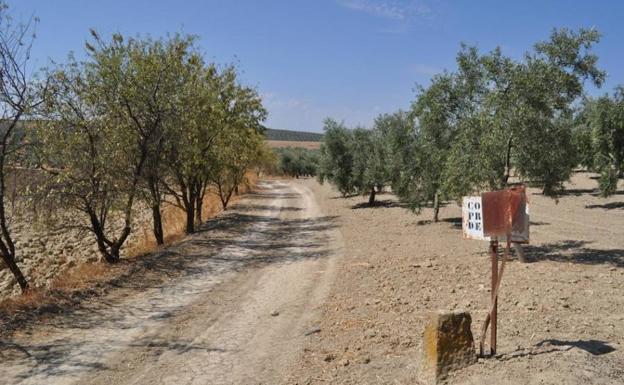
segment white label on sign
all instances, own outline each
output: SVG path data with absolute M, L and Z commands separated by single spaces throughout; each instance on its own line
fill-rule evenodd
M 482 203 L 481 196 L 469 196 L 463 197 L 462 208 L 462 226 L 464 238 L 478 240 L 489 240 L 489 237 L 484 237 L 483 228 Z

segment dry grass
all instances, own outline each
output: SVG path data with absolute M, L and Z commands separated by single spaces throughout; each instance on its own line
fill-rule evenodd
M 165 246 L 176 242 L 184 238 L 186 226 L 186 215 L 184 211 L 178 207 L 171 204 L 168 204 L 163 211 L 163 225 L 165 233 Z M 142 234 L 138 241 L 128 247 L 127 253 L 131 257 L 139 256 L 156 250 L 158 246 L 152 231 L 151 227 L 147 226 L 139 230 Z M 203 203 L 202 218 L 206 220 L 214 217 L 222 211 L 221 203 L 215 189 L 211 189 L 206 195 Z M 246 181 L 239 188 L 239 194 L 232 197 L 230 201 L 229 206 L 236 204 L 244 194 L 251 190 L 257 183 L 257 175 L 253 172 L 246 173 Z
M 111 269 L 110 266 L 103 263 L 86 263 L 78 265 L 53 279 L 50 285 L 50 290 L 73 291 L 82 290 L 91 287 L 94 283 L 114 278 L 117 274 L 117 269 Z
M 33 287 L 21 295 L 0 301 L 0 325 L 5 326 L 10 323 L 14 325 L 40 314 L 48 312 L 58 312 L 85 297 L 96 293 L 94 288 L 103 283 L 110 282 L 123 276 L 124 272 L 131 271 L 128 263 L 113 265 L 97 262 L 79 264 L 55 277 L 48 287 Z M 185 235 L 186 219 L 184 211 L 170 204 L 163 212 L 163 224 L 165 232 L 165 246 L 172 244 L 182 239 Z M 151 231 L 151 227 L 148 226 L 139 230 L 141 234 L 137 241 L 129 246 L 126 253 L 130 258 L 125 261 L 130 262 L 154 251 L 159 248 Z M 205 196 L 203 207 L 203 219 L 207 220 L 216 216 L 222 211 L 220 199 L 213 191 Z M 233 196 L 229 205 L 235 205 L 244 194 L 250 191 L 256 184 L 258 179 L 255 173 L 249 171 L 246 176 L 246 182 L 239 186 L 239 195 Z M 11 332 L 10 328 L 5 327 L 0 330 L 0 335 Z

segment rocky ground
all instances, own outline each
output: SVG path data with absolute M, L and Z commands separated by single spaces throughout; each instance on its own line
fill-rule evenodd
M 10 227 L 17 251 L 17 262 L 32 287 L 45 288 L 62 279 L 64 274 L 77 266 L 100 261 L 102 257 L 98 250 L 94 235 L 89 231 L 79 228 L 78 225 L 85 226 L 85 214 L 80 212 L 42 212 L 46 210 L 35 213 L 30 209 L 21 208 L 14 211 L 10 218 Z M 151 209 L 139 201 L 134 209 L 132 231 L 121 252 L 125 257 L 138 255 L 156 248 L 152 230 Z M 166 241 L 178 239 L 184 233 L 185 220 L 184 213 L 174 205 L 164 203 L 163 208 L 163 223 Z M 11 273 L 0 260 L 0 300 L 17 296 L 22 291 Z M 203 207 L 204 218 L 209 218 L 221 211 L 221 203 L 215 193 L 207 193 Z M 124 225 L 123 218 L 113 214 L 109 220 L 109 228 L 113 229 L 112 234 L 119 234 Z M 247 180 L 239 189 L 241 195 L 255 184 L 257 178 L 254 173 L 248 173 Z M 233 196 L 232 204 L 241 197 Z
M 306 180 L 307 186 L 314 190 L 326 215 L 337 217 L 344 243 L 344 255 L 337 267 L 337 277 L 318 323 L 321 330 L 302 351 L 302 357 L 286 383 L 311 384 L 417 384 L 421 338 L 427 313 L 436 310 L 469 310 L 473 319 L 472 329 L 476 339 L 489 305 L 490 264 L 485 242 L 461 240 L 461 209 L 453 202 L 442 209 L 440 223 L 430 223 L 431 210 L 414 215 L 398 204 L 391 194 L 380 195 L 383 205 L 373 208 L 361 207 L 366 198 L 358 197 L 343 199 L 327 186 L 318 186 L 314 180 Z M 502 282 L 499 301 L 498 354 L 496 358 L 480 359 L 478 363 L 453 375 L 450 382 L 460 384 L 624 384 L 624 204 L 621 192 L 609 199 L 597 197 L 596 182 L 590 175 L 578 173 L 574 176 L 567 195 L 556 201 L 544 197 L 535 190 L 530 190 L 531 244 L 525 249 L 530 263 L 523 264 L 515 259 L 507 266 Z
M 89 232 L 75 227 L 84 214 L 78 213 L 62 214 L 42 219 L 25 210 L 11 216 L 11 228 L 17 252 L 17 262 L 32 286 L 37 287 L 45 287 L 57 276 L 79 264 L 99 261 L 101 257 L 96 244 L 94 236 Z M 134 224 L 135 231 L 131 235 L 126 245 L 126 250 L 139 242 L 143 239 L 144 229 L 149 229 L 151 219 L 149 210 L 136 209 Z M 11 297 L 20 293 L 20 289 L 10 271 L 0 261 L 0 299 Z M 122 220 L 114 224 L 118 228 L 123 227 Z

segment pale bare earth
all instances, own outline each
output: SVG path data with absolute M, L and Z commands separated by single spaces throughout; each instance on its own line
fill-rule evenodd
M 319 326 L 323 331 L 309 340 L 300 363 L 293 367 L 288 383 L 309 384 L 419 384 L 419 358 L 426 313 L 437 310 L 467 310 L 473 315 L 472 329 L 476 339 L 489 306 L 490 264 L 486 242 L 461 240 L 461 209 L 454 203 L 449 203 L 441 212 L 442 222 L 430 224 L 431 210 L 427 209 L 420 215 L 414 215 L 399 205 L 390 193 L 378 196 L 385 204 L 374 208 L 365 208 L 366 197 L 339 198 L 339 194 L 327 186 L 319 187 L 314 181 L 307 181 L 308 186 L 316 191 L 326 216 L 337 216 L 344 243 L 344 254 L 337 267 L 337 279 L 324 306 Z M 624 194 L 623 188 L 614 196 L 605 200 L 597 196 L 596 183 L 588 174 L 579 173 L 574 176 L 567 195 L 556 202 L 531 189 L 529 194 L 531 205 L 531 245 L 525 249 L 531 263 L 523 264 L 514 259 L 507 266 L 502 282 L 499 304 L 498 357 L 480 360 L 477 364 L 455 373 L 448 382 L 453 384 L 624 384 Z
M 105 297 L 89 301 L 68 315 L 49 318 L 0 344 L 0 384 L 419 384 L 419 356 L 426 313 L 437 310 L 468 310 L 473 316 L 472 330 L 476 337 L 489 307 L 489 262 L 486 243 L 461 240 L 460 209 L 451 202 L 442 209 L 440 224 L 429 223 L 430 209 L 417 216 L 403 208 L 390 193 L 378 196 L 384 204 L 371 209 L 365 206 L 366 197 L 342 198 L 328 186 L 321 186 L 312 179 L 292 181 L 267 181 L 233 211 L 217 218 L 202 232 L 163 253 L 159 268 L 172 279 L 148 288 L 125 281 Z M 485 359 L 451 376 L 450 384 L 624 384 L 624 192 L 605 200 L 596 195 L 596 181 L 586 174 L 575 174 L 568 194 L 557 203 L 530 189 L 531 213 L 531 245 L 525 249 L 531 263 L 521 264 L 515 258 L 507 265 L 500 293 L 499 312 L 498 357 Z
M 318 308 L 327 294 L 334 277 L 336 260 L 342 251 L 340 236 L 331 218 L 321 212 L 310 189 L 303 185 L 287 181 L 266 181 L 260 183 L 258 191 L 244 199 L 233 211 L 221 215 L 199 233 L 162 252 L 162 271 L 178 270 L 168 282 L 150 287 L 134 287 L 132 282 L 126 282 L 102 298 L 89 301 L 67 315 L 50 317 L 6 341 L 0 342 L 0 384 L 177 384 L 271 384 L 283 382 L 286 371 L 300 354 L 305 341 L 318 332 L 315 322 L 319 319 Z

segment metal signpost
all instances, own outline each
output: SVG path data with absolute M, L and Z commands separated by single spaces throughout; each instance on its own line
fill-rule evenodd
M 464 239 L 490 241 L 489 249 L 491 260 L 491 307 L 483 326 L 480 342 L 480 355 L 484 357 L 484 342 L 488 326 L 491 324 L 490 335 L 490 355 L 494 356 L 496 352 L 497 314 L 497 306 L 498 292 L 507 259 L 509 255 L 511 243 L 529 243 L 529 207 L 524 185 L 510 189 L 483 193 L 479 196 L 468 196 L 463 198 L 462 209 L 462 227 Z M 498 266 L 498 253 L 499 241 L 504 241 L 506 245 L 500 270 Z

